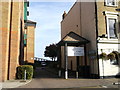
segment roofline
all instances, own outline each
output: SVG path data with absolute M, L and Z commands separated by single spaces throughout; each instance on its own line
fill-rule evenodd
M 71 11 L 76 4 L 78 2 L 75 2 L 66 15 L 64 19 L 63 18 L 61 22 L 65 21 L 64 20 Z
M 69 33 L 62 38 L 62 40 L 68 35 L 71 33 L 73 33 L 81 38 L 87 40 L 85 41 L 90 41 L 84 38 L 72 31 L 69 32 Z
M 27 23 L 36 24 L 36 22 L 30 20 L 26 20 Z
M 90 41 L 84 38 L 72 31 L 69 32 L 69 33 L 65 35 L 65 37 L 62 38 L 57 44 L 57 45 L 61 44 L 59 43 L 62 42 L 66 36 L 68 36 L 70 33 L 73 33 L 79 37 L 86 40 L 88 44 Z M 63 41 L 66 42 L 72 42 L 70 41 Z M 77 41 L 72 41 L 75 42 Z M 79 42 L 79 41 L 78 40 L 78 42 Z
M 36 22 L 30 21 L 32 20 L 24 20 L 27 26 L 32 26 L 36 27 Z

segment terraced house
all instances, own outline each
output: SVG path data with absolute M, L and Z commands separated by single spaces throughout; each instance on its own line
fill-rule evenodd
M 65 63 L 66 55 L 66 49 L 64 49 L 65 46 L 68 47 L 67 50 L 67 55 L 68 53 L 67 59 L 68 61 L 67 62 L 68 66 L 67 67 L 69 70 L 76 71 L 78 72 L 76 76 L 81 77 L 101 78 L 105 77 L 118 76 L 119 74 L 119 55 L 120 51 L 119 47 L 120 43 L 118 42 L 119 36 L 118 31 L 119 33 L 119 29 L 118 18 L 119 14 L 117 10 L 116 10 L 118 7 L 118 1 L 120 0 L 102 0 L 98 1 L 96 0 L 93 2 L 80 2 L 80 0 L 78 0 L 72 7 L 68 13 L 64 12 L 63 16 L 63 20 L 61 22 L 61 36 L 62 40 L 58 43 L 58 46 L 60 47 L 62 54 L 61 52 L 61 57 L 57 58 L 61 60 L 61 66 L 62 68 L 66 68 L 66 61 Z M 70 46 L 71 48 L 74 47 L 82 47 L 83 49 L 84 50 L 81 49 L 84 54 L 80 56 L 69 55 L 70 50 Z M 72 50 L 74 51 L 76 49 L 75 48 Z M 69 76 L 69 71 L 68 73 L 68 78 Z
M 37 22 L 32 23 L 27 20 L 27 13 L 28 15 L 27 7 L 29 6 L 29 2 L 26 0 L 17 0 L 19 1 L 13 0 L 7 0 L 9 1 L 2 2 L 0 3 L 2 7 L 0 11 L 2 16 L 1 17 L 0 22 L 2 22 L 2 24 L 0 28 L 2 32 L 2 41 L 1 45 L 2 49 L 2 60 L 1 58 L 2 66 L 2 76 L 1 74 L 2 81 L 14 79 L 16 78 L 16 67 L 24 63 L 25 60 L 32 62 L 34 62 L 34 61 L 28 58 L 26 59 L 24 59 L 24 56 L 27 55 L 32 52 L 32 54 L 31 58 L 35 57 L 34 56 L 34 49 L 33 51 L 34 43 L 34 31 L 36 23 Z M 27 40 L 29 42 L 30 39 L 32 43 L 30 43 L 32 48 L 33 49 L 29 50 L 31 52 L 24 52 L 24 48 L 25 50 L 27 45 L 28 50 L 29 48 L 26 41 L 24 40 Z M 25 35 L 23 34 L 28 34 L 33 36 L 31 36 L 24 37 Z M 29 41 L 27 37 L 31 37 L 33 38 L 29 38 Z M 28 30 L 28 33 L 26 33 L 26 30 Z

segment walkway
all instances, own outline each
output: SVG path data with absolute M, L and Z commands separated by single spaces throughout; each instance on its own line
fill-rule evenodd
M 35 77 L 31 82 L 25 85 L 18 87 L 21 88 L 118 88 L 118 85 L 114 85 L 111 83 L 118 82 L 118 79 L 113 78 L 109 79 L 75 79 L 71 78 L 70 80 L 70 78 L 66 80 L 67 79 L 62 78 L 58 78 L 58 76 L 54 73 L 51 72 L 49 68 L 37 68 L 36 71 L 37 71 Z

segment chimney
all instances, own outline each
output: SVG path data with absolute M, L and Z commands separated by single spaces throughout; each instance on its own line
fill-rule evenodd
M 62 16 L 62 18 L 63 20 L 66 16 L 67 15 L 65 11 L 64 12 Z

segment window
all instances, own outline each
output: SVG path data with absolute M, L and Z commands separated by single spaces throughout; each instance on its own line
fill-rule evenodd
M 114 59 L 110 59 L 110 64 L 113 65 L 119 65 L 119 61 L 118 60 L 120 59 L 119 56 L 119 52 L 115 51 L 112 52 L 115 54 L 115 58 Z
M 117 20 L 117 15 L 106 15 L 107 23 L 107 33 L 108 39 L 117 39 L 118 38 L 117 35 L 118 31 L 117 26 L 118 18 Z
M 26 48 L 27 42 L 27 34 L 24 34 L 24 45 Z
M 110 64 L 113 65 L 118 65 L 118 60 L 117 59 L 111 60 L 110 58 Z
M 117 6 L 117 0 L 104 0 L 107 2 L 105 2 L 107 6 Z
M 109 32 L 109 38 L 117 38 L 116 27 L 116 19 L 110 18 L 108 18 L 109 29 L 108 34 Z

